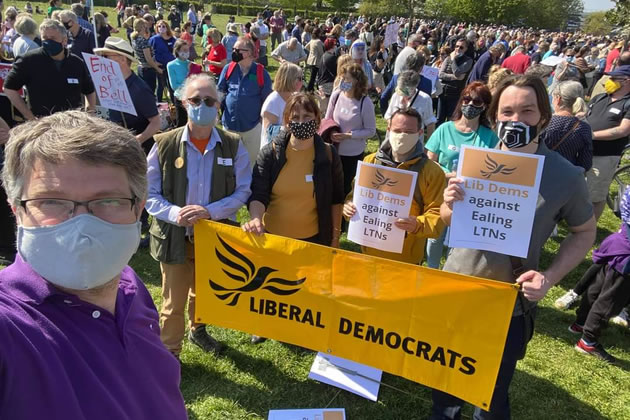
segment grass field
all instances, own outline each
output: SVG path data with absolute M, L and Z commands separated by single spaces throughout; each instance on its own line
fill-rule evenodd
M 424 419 L 430 411 L 430 392 L 427 388 L 399 377 L 383 374 L 383 382 L 388 385 L 381 388 L 378 402 L 373 403 L 351 394 L 307 379 L 314 353 L 270 340 L 258 346 L 249 344 L 249 335 L 241 332 L 210 327 L 211 333 L 230 347 L 222 357 L 209 356 L 186 342 L 182 355 L 182 390 L 191 419 L 265 419 L 269 410 L 274 408 L 321 407 L 345 407 L 349 419 Z M 553 301 L 573 286 L 590 264 L 590 255 L 541 302 L 534 337 L 529 346 L 527 357 L 519 363 L 511 388 L 511 399 L 514 419 L 630 419 L 630 330 L 612 326 L 603 334 L 602 342 L 620 362 L 613 367 L 592 358 L 579 354 L 573 349 L 576 338 L 565 329 L 573 320 L 573 311 L 561 312 L 552 307 Z M 131 265 L 145 282 L 159 308 L 161 302 L 159 265 L 142 249 L 132 258 Z M 599 223 L 597 243 L 619 228 L 619 220 L 607 209 Z M 541 265 L 543 269 L 551 262 L 567 232 L 561 227 L 559 237 L 550 239 L 544 247 Z M 227 16 L 215 15 L 213 19 L 218 28 L 224 30 Z M 356 250 L 357 246 L 342 239 L 342 248 Z M 380 134 L 386 129 L 383 120 L 379 117 L 377 122 Z M 15 4 L 22 10 L 25 3 L 8 1 L 4 7 Z M 109 9 L 111 23 L 115 25 L 114 9 Z M 378 142 L 371 140 L 368 149 L 375 150 Z M 473 410 L 469 406 L 464 413 L 469 418 Z M 272 73 L 277 63 L 270 59 Z M 241 219 L 247 216 L 244 210 L 239 213 Z M 45 9 L 48 4 L 38 3 Z

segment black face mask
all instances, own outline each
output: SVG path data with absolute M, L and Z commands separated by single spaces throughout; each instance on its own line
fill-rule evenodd
M 241 52 L 237 50 L 234 50 L 232 53 L 232 57 L 231 57 L 233 62 L 237 63 L 241 61 L 244 58 Z
M 530 126 L 522 122 L 504 121 L 498 121 L 498 138 L 510 149 L 522 147 L 527 145 L 535 139 L 537 135 L 537 126 Z

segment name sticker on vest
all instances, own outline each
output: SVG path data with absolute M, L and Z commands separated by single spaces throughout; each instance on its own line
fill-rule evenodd
M 174 163 L 175 168 L 179 169 L 183 167 L 184 165 L 184 160 L 181 156 L 177 158 L 176 159 Z
M 621 110 L 616 108 L 612 108 L 608 111 L 616 115 L 620 114 L 621 112 Z
M 79 80 L 75 78 L 68 78 L 67 80 L 68 84 L 79 84 Z
M 230 158 L 225 158 L 217 157 L 217 163 L 222 166 L 232 166 L 233 164 L 232 159 Z
M 309 174 L 305 175 L 305 180 L 307 183 L 312 182 L 313 182 L 313 176 L 312 174 Z

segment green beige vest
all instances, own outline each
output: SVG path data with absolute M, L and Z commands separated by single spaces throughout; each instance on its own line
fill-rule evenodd
M 184 126 L 155 136 L 158 152 L 158 157 L 162 181 L 162 196 L 171 203 L 181 207 L 187 206 L 186 197 L 188 184 L 187 173 L 187 156 L 185 143 L 181 141 L 182 135 L 186 127 Z M 167 222 L 161 221 L 153 216 L 150 228 L 150 252 L 152 257 L 157 260 L 168 264 L 180 264 L 186 262 L 186 228 Z M 212 170 L 212 182 L 210 193 L 209 202 L 214 202 L 233 194 L 236 185 L 234 164 L 229 166 L 216 164 L 219 159 L 231 159 L 235 163 L 240 137 L 236 135 L 229 133 L 217 128 L 221 142 L 217 142 L 214 150 L 214 160 Z

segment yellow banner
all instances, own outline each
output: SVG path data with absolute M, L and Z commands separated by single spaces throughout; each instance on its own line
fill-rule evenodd
M 353 360 L 449 393 L 485 409 L 489 409 L 517 291 L 514 285 L 460 275 L 317 245 L 269 234 L 258 236 L 245 233 L 239 228 L 213 222 L 205 221 L 195 224 L 196 298 L 196 321 L 247 332 Z

